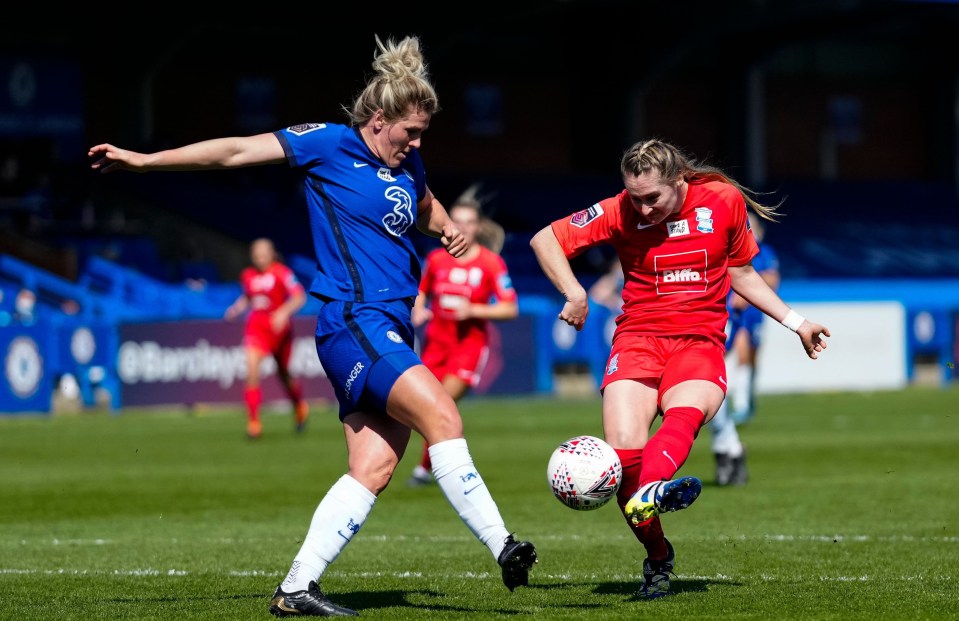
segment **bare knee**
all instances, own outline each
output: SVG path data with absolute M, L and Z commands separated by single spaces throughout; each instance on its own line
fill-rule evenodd
M 349 462 L 349 475 L 377 496 L 387 487 L 395 471 L 398 461 L 394 458 L 376 458 L 360 455 L 355 456 L 351 455 Z
M 401 376 L 394 386 L 389 397 L 388 410 L 390 416 L 408 427 L 416 430 L 431 444 L 463 436 L 463 428 L 460 413 L 454 400 L 426 367 L 420 365 L 410 369 Z
M 260 365 L 261 359 L 256 353 L 249 353 L 247 357 L 247 373 L 246 386 L 250 388 L 255 388 L 259 386 L 260 382 Z
M 424 429 L 425 435 L 432 437 L 431 443 L 463 437 L 463 427 L 462 420 L 459 410 L 452 401 L 443 407 L 438 408 L 434 416 L 427 420 L 428 424 L 426 429 Z

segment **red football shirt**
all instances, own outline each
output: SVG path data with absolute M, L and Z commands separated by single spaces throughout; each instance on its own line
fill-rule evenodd
M 727 313 L 725 301 L 730 285 L 727 267 L 746 265 L 759 250 L 747 224 L 746 204 L 741 194 L 733 185 L 720 182 L 690 183 L 681 210 L 662 223 L 650 226 L 633 206 L 625 190 L 569 217 L 554 221 L 551 226 L 567 257 L 573 258 L 588 248 L 605 243 L 615 248 L 624 269 L 623 312 L 617 319 L 616 336 L 626 333 L 649 335 L 702 335 L 722 345 L 725 340 Z
M 275 262 L 262 273 L 254 267 L 246 267 L 241 274 L 240 280 L 243 292 L 250 301 L 251 314 L 263 313 L 268 315 L 285 303 L 294 293 L 304 291 L 303 287 L 291 269 L 281 263 Z
M 481 339 L 485 345 L 489 320 L 473 318 L 459 321 L 451 314 L 451 310 L 463 304 L 475 303 L 489 304 L 494 297 L 497 301 L 512 302 L 517 301 L 517 295 L 512 285 L 505 262 L 499 255 L 479 245 L 480 252 L 475 258 L 465 261 L 452 257 L 445 249 L 439 248 L 432 251 L 426 257 L 419 289 L 429 297 L 433 318 L 426 327 L 425 336 L 427 340 L 453 343 L 470 339 Z

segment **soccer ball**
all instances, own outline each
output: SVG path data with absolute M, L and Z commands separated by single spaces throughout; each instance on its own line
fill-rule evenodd
M 571 438 L 560 444 L 553 452 L 547 468 L 547 480 L 555 497 L 566 506 L 579 511 L 586 511 L 600 508 L 616 495 L 621 482 L 622 472 L 621 461 L 613 448 L 606 442 L 598 437 L 583 435 Z

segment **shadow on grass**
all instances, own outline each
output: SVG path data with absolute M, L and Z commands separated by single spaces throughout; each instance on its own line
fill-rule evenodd
M 475 612 L 473 608 L 468 608 L 438 604 L 432 601 L 427 603 L 417 603 L 410 601 L 410 597 L 418 597 L 431 600 L 437 600 L 447 597 L 445 593 L 429 590 L 421 589 L 419 590 L 355 591 L 347 593 L 323 593 L 336 604 L 360 611 L 387 608 L 406 608 L 434 610 L 440 612 Z M 265 607 L 269 605 L 274 592 L 211 596 L 194 596 L 136 597 L 114 598 L 104 601 L 119 604 L 179 603 L 221 601 L 221 602 L 256 600 L 262 601 Z M 516 611 L 498 610 L 497 613 L 508 614 Z
M 470 613 L 476 613 L 477 609 L 473 606 L 457 606 L 440 603 L 449 596 L 445 593 L 427 589 L 414 589 L 412 590 L 360 591 L 329 596 L 338 604 L 352 608 L 362 613 L 375 609 L 383 609 L 390 608 L 427 610 L 439 613 L 449 612 Z M 497 608 L 486 611 L 492 614 L 508 615 L 517 614 L 529 614 L 520 610 L 504 608 Z M 413 601 L 414 597 L 424 601 Z
M 728 586 L 739 586 L 740 583 L 729 580 L 683 579 L 672 578 L 670 586 L 670 595 L 685 593 L 700 593 L 709 591 L 710 587 L 721 584 Z M 622 595 L 632 601 L 648 601 L 638 593 L 642 585 L 642 578 L 638 580 L 626 582 L 620 581 L 599 583 L 593 591 L 601 595 Z
M 720 485 L 714 480 L 702 480 L 702 488 L 732 489 L 742 489 L 749 484 L 732 484 Z
M 455 606 L 439 603 L 447 597 L 446 593 L 429 589 L 361 591 L 326 594 L 335 603 L 361 612 L 388 608 L 427 610 L 439 613 L 477 613 L 476 607 L 467 606 Z M 105 600 L 116 604 L 180 603 L 212 601 L 238 601 L 259 600 L 266 606 L 274 593 L 254 593 L 212 596 L 158 597 L 130 597 Z M 645 602 L 649 601 L 637 594 L 642 582 L 637 580 L 596 583 L 593 591 L 599 595 L 621 596 L 627 601 Z M 671 595 L 683 593 L 700 593 L 709 591 L 710 587 L 719 585 L 736 586 L 741 584 L 732 580 L 674 579 L 671 584 Z M 547 584 L 530 584 L 527 589 L 548 591 L 568 589 L 574 587 L 587 586 L 592 583 L 583 582 L 577 583 L 566 582 Z M 557 604 L 557 609 L 578 609 L 583 610 L 603 607 L 603 604 Z M 509 615 L 528 615 L 528 611 L 505 608 L 497 608 L 486 611 L 492 614 Z M 423 601 L 411 601 L 418 598 Z

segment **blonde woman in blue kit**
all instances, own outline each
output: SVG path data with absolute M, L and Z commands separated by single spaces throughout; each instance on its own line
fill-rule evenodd
M 89 149 L 96 170 L 171 171 L 220 169 L 283 163 L 302 173 L 318 269 L 309 290 L 320 302 L 316 335 L 317 354 L 336 392 L 347 445 L 349 469 L 329 490 L 317 507 L 298 554 L 271 599 L 269 611 L 276 616 L 353 616 L 357 611 L 334 603 L 317 586 L 326 570 L 363 526 L 377 499 L 390 482 L 414 429 L 429 443 L 434 479 L 456 512 L 501 568 L 503 582 L 509 590 L 528 584 L 528 572 L 538 558 L 533 544 L 513 538 L 474 463 L 463 435 L 462 419 L 455 403 L 413 350 L 414 333 L 410 313 L 420 280 L 419 262 L 410 236 L 414 229 L 439 239 L 452 257 L 462 256 L 468 249 L 467 241 L 429 189 L 419 151 L 423 135 L 439 105 L 416 36 L 397 41 L 376 39 L 378 51 L 373 63 L 374 74 L 348 111 L 350 124 L 306 123 L 255 136 L 214 139 L 155 153 L 138 153 L 102 143 Z M 309 493 L 309 488 L 302 483 L 286 487 L 290 494 Z

